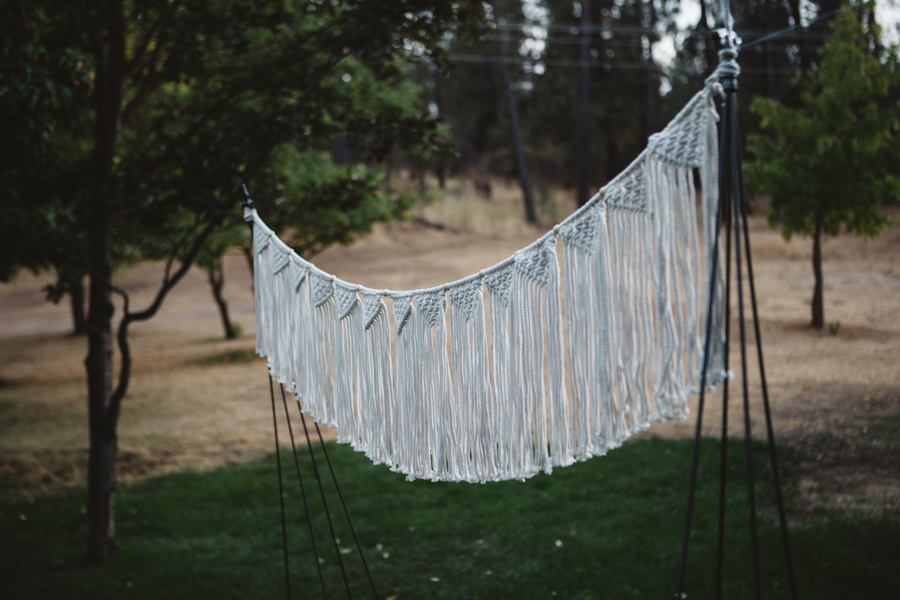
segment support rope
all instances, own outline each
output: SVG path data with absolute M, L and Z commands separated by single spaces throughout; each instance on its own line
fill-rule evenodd
M 707 374 L 709 366 L 712 331 L 712 320 L 715 304 L 715 294 L 719 262 L 719 248 L 722 213 L 722 205 L 721 200 L 716 210 L 716 219 L 714 240 L 712 254 L 712 265 L 710 270 L 708 303 L 703 357 L 701 373 L 697 420 L 695 432 L 688 502 L 685 528 L 683 537 L 682 552 L 676 597 L 680 600 L 686 597 L 683 592 L 686 574 L 687 559 L 695 496 L 697 474 L 699 463 L 699 452 L 703 412 L 707 387 Z M 727 358 L 727 336 L 725 346 L 725 355 Z M 724 379 L 725 386 L 728 379 L 726 375 Z
M 275 442 L 280 504 L 283 544 L 284 565 L 286 585 L 286 596 L 288 600 L 291 598 L 290 587 L 289 560 L 288 556 L 286 523 L 285 516 L 284 497 L 280 456 L 280 448 L 278 438 L 277 424 L 273 383 L 271 375 L 269 377 L 271 401 Z
M 301 418 L 314 473 L 317 481 L 326 517 L 328 522 L 332 540 L 348 597 L 352 600 L 352 593 L 349 586 L 349 582 L 343 562 L 333 523 L 319 472 L 317 466 L 315 455 L 311 442 L 306 422 L 301 412 Z
M 357 533 L 352 521 L 349 511 L 339 484 L 325 444 L 318 423 L 314 423 L 316 428 L 317 434 L 336 488 L 341 503 L 360 556 L 373 592 L 374 596 L 378 600 L 379 596 Z
M 725 378 L 723 385 L 723 403 L 722 426 L 720 449 L 720 478 L 716 564 L 716 600 L 721 600 L 724 580 L 724 542 L 726 497 L 727 461 L 729 379 Z M 728 204 L 723 201 L 730 186 L 730 176 L 727 169 L 722 169 L 720 174 L 723 182 L 720 192 L 720 198 L 726 209 L 726 235 L 725 298 L 729 300 L 731 291 L 731 232 L 730 221 L 732 212 Z M 725 302 L 725 335 L 724 370 L 728 371 L 730 364 L 729 350 L 730 342 L 730 324 L 731 312 L 730 301 Z M 729 152 L 725 143 L 725 125 L 722 129 L 722 144 L 723 152 Z M 723 164 L 726 164 L 726 153 L 723 157 Z
M 291 441 L 292 450 L 300 487 L 310 535 L 311 545 L 318 574 L 323 593 L 323 598 L 327 600 L 327 592 L 318 551 L 308 502 L 298 456 L 290 418 L 288 411 L 285 392 L 282 384 L 281 389 L 282 399 Z
M 758 362 L 760 372 L 761 386 L 771 463 L 773 474 L 780 525 L 791 594 L 793 600 L 798 598 L 791 552 L 789 542 L 781 482 L 778 468 L 777 457 L 766 377 L 765 372 L 758 311 L 750 246 L 748 221 L 746 210 L 742 210 L 741 215 L 744 232 L 744 241 L 746 253 L 749 285 Z M 738 189 L 742 197 L 741 204 L 744 208 L 744 188 L 742 174 L 738 171 L 741 177 Z
M 741 356 L 745 443 L 746 453 L 750 526 L 753 568 L 756 599 L 760 600 L 761 592 L 755 487 L 753 468 L 752 446 L 746 352 L 746 329 L 744 315 L 743 291 L 741 261 L 740 227 L 739 216 L 742 209 L 738 195 L 732 190 L 732 219 L 734 231 L 736 275 Z M 737 106 L 733 96 L 735 90 L 726 90 L 726 102 L 733 132 L 731 143 L 731 176 L 733 189 L 738 184 L 740 167 L 737 147 L 739 142 L 738 137 Z

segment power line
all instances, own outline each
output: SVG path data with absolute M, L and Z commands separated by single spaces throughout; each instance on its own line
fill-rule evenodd
M 827 20 L 851 9 L 847 6 L 842 8 L 825 14 L 820 16 L 806 26 L 798 24 L 786 29 L 769 34 L 742 45 L 742 50 L 763 42 L 779 38 L 795 31 L 801 30 L 812 35 L 812 33 L 807 31 L 810 28 L 823 21 Z
M 648 63 L 629 61 L 588 61 L 561 59 L 531 59 L 506 56 L 502 57 L 489 55 L 475 54 L 450 54 L 449 59 L 453 62 L 478 63 L 487 64 L 538 65 L 565 67 L 585 67 L 612 70 L 620 69 L 627 70 L 645 70 L 649 67 Z M 799 70 L 785 67 L 774 67 L 772 73 L 782 75 L 795 75 Z M 767 68 L 742 67 L 741 73 L 764 74 L 768 73 Z

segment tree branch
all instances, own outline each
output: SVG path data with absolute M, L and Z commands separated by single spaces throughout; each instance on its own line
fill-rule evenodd
M 135 96 L 126 105 L 122 115 L 122 123 L 127 123 L 130 118 L 134 113 L 146 100 L 152 91 L 158 87 L 158 80 L 156 77 L 159 64 L 159 59 L 163 44 L 158 42 L 154 49 L 149 61 L 146 73 L 143 78 L 139 89 Z
M 120 409 L 122 400 L 126 394 L 130 380 L 132 362 L 128 340 L 128 327 L 132 322 L 148 320 L 154 316 L 161 306 L 168 293 L 181 279 L 187 273 L 206 240 L 220 223 L 221 217 L 208 222 L 196 239 L 175 273 L 165 279 L 154 300 L 148 308 L 136 313 L 130 313 L 127 293 L 111 285 L 109 289 L 123 296 L 125 300 L 124 314 L 117 331 L 117 340 L 122 358 L 118 384 L 110 399 L 109 414 L 111 423 L 116 423 Z

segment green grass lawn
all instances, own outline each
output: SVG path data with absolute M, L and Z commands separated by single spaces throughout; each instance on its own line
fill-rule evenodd
M 674 598 L 686 502 L 691 442 L 649 439 L 631 442 L 611 454 L 526 481 L 482 485 L 410 482 L 343 446 L 329 446 L 381 597 L 405 599 Z M 104 568 L 87 567 L 82 558 L 86 526 L 83 494 L 0 506 L 0 597 L 9 600 L 31 598 L 216 598 L 285 598 L 275 457 L 265 460 L 207 473 L 170 475 L 121 488 L 117 497 L 117 537 L 121 546 L 119 556 Z M 824 514 L 792 526 L 791 537 L 801 598 L 896 599 L 900 556 L 900 516 L 867 517 Z M 704 441 L 689 566 L 687 598 L 712 598 L 715 572 L 718 449 L 715 441 Z M 730 467 L 725 598 L 752 598 L 743 444 L 738 440 L 729 447 Z M 285 488 L 293 598 L 322 598 L 296 478 L 289 478 Z M 787 582 L 770 485 L 759 483 L 763 598 L 788 598 Z M 346 597 L 315 483 L 306 479 L 330 598 Z M 373 597 L 330 480 L 326 486 L 342 548 L 356 598 Z M 760 479 L 769 481 L 765 449 L 759 445 L 754 453 Z M 289 454 L 282 454 L 287 477 L 294 472 Z M 310 474 L 307 456 L 300 465 Z

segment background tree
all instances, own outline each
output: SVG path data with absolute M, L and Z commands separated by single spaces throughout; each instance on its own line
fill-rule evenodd
M 86 237 L 83 233 L 84 214 L 73 207 L 72 196 L 78 193 L 73 183 L 79 178 L 78 164 L 86 154 L 87 121 L 84 116 L 94 84 L 86 65 L 89 57 L 83 50 L 73 45 L 74 33 L 51 26 L 54 16 L 43 6 L 33 3 L 4 1 L 0 6 L 0 25 L 4 40 L 0 52 L 0 123 L 3 139 L 0 150 L 0 193 L 4 201 L 0 216 L 0 281 L 9 281 L 21 267 L 35 272 L 54 270 L 58 280 L 46 288 L 48 299 L 58 303 L 67 293 L 71 301 L 74 334 L 86 333 L 83 281 L 85 274 Z M 62 5 L 59 10 L 71 16 L 71 8 Z
M 50 146 L 38 133 L 22 133 L 21 140 L 30 155 L 50 154 L 53 164 L 67 164 L 64 173 L 34 167 L 16 170 L 4 164 L 2 179 L 14 183 L 10 194 L 27 211 L 28 203 L 73 214 L 86 251 L 83 266 L 90 277 L 87 372 L 90 443 L 88 467 L 88 557 L 100 563 L 116 550 L 114 523 L 118 416 L 129 386 L 132 364 L 128 341 L 129 326 L 154 317 L 171 289 L 184 277 L 211 234 L 239 223 L 239 184 L 246 181 L 261 206 L 284 195 L 275 187 L 283 175 L 272 164 L 278 151 L 291 143 L 310 150 L 332 145 L 342 135 L 364 155 L 384 155 L 394 144 L 418 150 L 439 145 L 434 120 L 426 115 L 410 115 L 386 106 L 360 113 L 344 79 L 351 62 L 365 66 L 376 79 L 389 81 L 401 74 L 399 61 L 425 59 L 441 62 L 439 42 L 451 29 L 483 22 L 481 3 L 410 0 L 402 3 L 235 0 L 169 1 L 85 0 L 81 2 L 46 0 L 38 4 L 43 17 L 8 56 L 20 71 L 27 71 L 30 42 L 55 49 L 53 56 L 74 57 L 47 76 L 65 82 L 84 70 L 93 86 L 60 121 L 59 147 Z M 150 305 L 134 310 L 127 294 L 114 285 L 113 272 L 117 257 L 162 259 L 163 279 Z M 372 188 L 358 183 L 355 171 L 347 170 L 340 198 L 356 207 L 365 204 Z M 121 296 L 123 308 L 116 335 L 122 362 L 115 379 L 112 371 L 114 294 Z M 43 226 L 35 226 L 42 233 L 27 240 L 22 253 L 34 252 L 46 238 Z M 57 117 L 36 114 L 33 121 L 44 127 Z M 13 15 L 21 3 L 3 5 L 4 16 Z
M 900 133 L 900 113 L 896 48 L 884 53 L 880 61 L 874 52 L 881 32 L 868 3 L 857 5 L 857 12 L 844 13 L 836 19 L 833 29 L 835 37 L 823 47 L 818 68 L 807 72 L 801 80 L 801 106 L 789 108 L 775 100 L 758 98 L 751 109 L 761 117 L 761 127 L 774 129 L 775 137 L 757 134 L 750 136 L 749 146 L 755 160 L 747 164 L 746 173 L 751 188 L 771 196 L 770 224 L 779 227 L 787 241 L 795 234 L 813 237 L 812 261 L 815 281 L 812 303 L 812 328 L 822 328 L 825 322 L 823 297 L 822 240 L 824 235 L 835 236 L 843 232 L 869 237 L 877 235 L 891 222 L 880 210 L 882 203 L 896 200 L 900 191 L 900 180 L 897 175 L 897 138 Z
M 761 132 L 759 120 L 749 112 L 752 100 L 757 97 L 773 98 L 790 107 L 796 107 L 800 105 L 799 87 L 792 85 L 792 78 L 815 67 L 820 59 L 819 50 L 833 36 L 828 24 L 840 8 L 841 0 L 815 0 L 806 4 L 802 12 L 800 0 L 732 0 L 730 4 L 736 32 L 741 35 L 745 46 L 770 33 L 796 26 L 802 26 L 788 34 L 744 49 L 738 58 L 741 68 L 739 119 L 742 132 L 749 133 Z M 682 42 L 667 75 L 672 88 L 662 101 L 669 116 L 690 98 L 718 64 L 718 40 L 713 30 L 717 19 L 719 2 L 700 2 L 701 11 L 698 21 Z
M 447 142 L 432 136 L 436 121 L 430 117 L 424 117 L 421 109 L 423 88 L 406 77 L 410 65 L 398 61 L 396 76 L 379 77 L 358 61 L 346 58 L 332 76 L 337 79 L 349 103 L 339 121 L 344 123 L 336 145 L 341 149 L 340 156 L 324 144 L 319 148 L 311 141 L 287 143 L 273 151 L 267 178 L 262 185 L 271 187 L 272 194 L 253 195 L 268 224 L 301 255 L 309 259 L 333 244 L 349 245 L 360 235 L 369 233 L 375 223 L 404 219 L 417 197 L 412 193 L 389 193 L 385 184 L 384 169 L 378 167 L 389 153 L 391 141 L 397 139 L 398 133 L 371 131 L 353 126 L 353 121 L 369 122 L 390 113 L 394 120 L 383 123 L 391 127 L 403 122 L 408 126 L 415 123 L 400 146 L 415 153 L 417 142 L 428 137 L 430 146 L 439 153 L 447 152 Z M 221 318 L 226 339 L 236 338 L 222 290 L 224 283 L 223 256 L 230 248 L 240 247 L 248 258 L 253 254 L 246 225 L 242 222 L 211 235 L 197 258 L 197 264 L 207 270 L 207 277 Z M 248 265 L 252 274 L 253 262 L 250 258 Z

